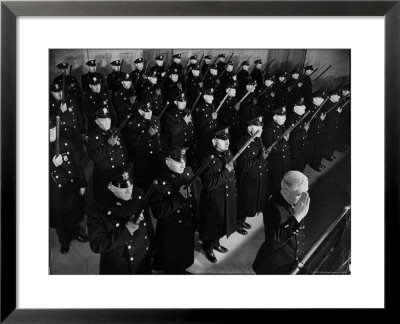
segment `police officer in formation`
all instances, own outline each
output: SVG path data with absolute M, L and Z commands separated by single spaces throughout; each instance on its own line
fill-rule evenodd
M 220 245 L 220 239 L 236 232 L 244 236 L 252 226 L 245 219 L 262 214 L 266 225 L 266 240 L 259 252 L 253 266 L 255 273 L 285 273 L 302 254 L 300 232 L 304 227 L 302 221 L 309 208 L 308 185 L 301 175 L 307 164 L 317 172 L 324 168 L 321 159 L 334 160 L 333 151 L 350 145 L 350 87 L 344 86 L 331 90 L 327 98 L 323 89 L 313 93 L 310 75 L 314 70 L 311 65 L 305 67 L 303 76 L 299 69 L 292 70 L 290 79 L 284 70 L 272 75 L 262 70 L 262 60 L 256 60 L 254 70 L 249 75 L 249 61 L 243 61 L 236 78 L 232 61 L 225 63 L 225 53 L 217 56 L 218 63 L 213 65 L 211 55 L 204 56 L 204 64 L 199 67 L 196 55 L 191 56 L 185 72 L 181 64 L 182 54 L 175 54 L 170 67 L 164 65 L 164 56 L 155 57 L 156 64 L 145 74 L 143 57 L 134 60 L 135 70 L 129 74 L 120 72 L 121 60 L 112 61 L 113 71 L 107 78 L 108 87 L 104 86 L 103 76 L 96 72 L 96 60 L 86 62 L 89 72 L 82 76 L 82 88 L 85 93 L 80 99 L 78 81 L 67 73 L 68 64 L 64 62 L 57 65 L 61 73 L 51 85 L 49 115 L 60 116 L 59 153 L 56 153 L 54 121 L 50 133 L 51 224 L 56 228 L 63 253 L 67 253 L 72 239 L 86 240 L 79 230 L 85 207 L 83 197 L 87 184 L 80 161 L 86 156 L 84 145 L 93 164 L 93 194 L 95 201 L 87 210 L 91 250 L 100 254 L 100 274 L 151 273 L 151 268 L 170 274 L 184 274 L 194 260 L 194 238 L 197 230 L 206 258 L 212 263 L 218 262 L 214 252 L 227 253 L 228 249 Z M 157 221 L 154 258 L 151 250 L 152 228 L 150 213 Z M 295 258 L 274 262 L 275 258 L 292 251 L 296 247 Z M 275 238 L 278 230 L 288 238 Z M 201 167 L 199 175 L 195 178 L 193 173 Z M 80 119 L 80 107 L 86 120 Z M 307 111 L 309 116 L 298 124 Z M 284 132 L 296 125 L 290 134 Z M 109 91 L 115 94 L 112 102 Z

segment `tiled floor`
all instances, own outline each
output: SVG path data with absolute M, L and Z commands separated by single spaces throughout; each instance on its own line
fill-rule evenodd
M 325 170 L 319 173 L 307 167 L 304 173 L 309 176 L 310 184 L 311 207 L 307 219 L 307 246 L 311 246 L 335 217 L 350 198 L 350 155 L 335 152 L 336 160 L 332 162 L 322 161 L 326 166 Z M 226 255 L 215 251 L 218 262 L 213 264 L 206 259 L 198 241 L 196 239 L 195 260 L 192 266 L 187 270 L 195 274 L 253 274 L 251 266 L 259 247 L 264 239 L 262 215 L 258 215 L 252 218 L 248 218 L 247 222 L 253 226 L 244 237 L 237 233 L 232 234 L 229 239 L 225 237 L 220 240 L 221 244 L 230 250 Z M 98 274 L 99 256 L 91 251 L 88 243 L 72 242 L 69 253 L 65 255 L 60 254 L 58 240 L 54 229 L 50 229 L 50 245 L 51 253 L 50 274 Z

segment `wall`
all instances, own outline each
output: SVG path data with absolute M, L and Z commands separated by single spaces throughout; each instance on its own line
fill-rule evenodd
M 52 49 L 49 54 L 50 62 L 50 81 L 59 74 L 56 65 L 60 62 L 65 61 L 73 65 L 72 74 L 80 79 L 81 75 L 87 72 L 84 63 L 90 59 L 96 59 L 97 63 L 97 71 L 103 74 L 107 74 L 111 72 L 110 62 L 117 59 L 124 59 L 124 64 L 123 71 L 130 72 L 135 68 L 133 62 L 136 58 L 144 57 L 146 63 L 150 58 L 149 67 L 155 65 L 154 57 L 161 54 L 166 57 L 166 62 L 169 63 L 172 54 L 178 53 L 182 53 L 182 64 L 185 65 L 188 58 L 197 53 L 199 60 L 202 55 L 212 55 L 213 60 L 219 53 L 225 53 L 228 59 L 232 52 L 234 53 L 232 58 L 235 70 L 239 67 L 240 61 L 249 60 L 251 64 L 257 59 L 262 59 L 264 66 L 273 59 L 275 59 L 268 69 L 272 74 L 283 70 L 289 72 L 296 67 L 302 68 L 308 65 L 312 65 L 320 70 L 314 73 L 312 79 L 315 79 L 326 68 L 330 65 L 332 66 L 319 80 L 314 83 L 314 91 L 322 87 L 329 89 L 342 83 L 349 83 L 350 75 L 350 51 L 339 49 L 221 49 L 143 49 Z M 254 67 L 251 65 L 250 70 Z

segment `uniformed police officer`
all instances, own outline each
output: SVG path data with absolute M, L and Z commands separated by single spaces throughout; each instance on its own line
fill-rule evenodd
M 273 112 L 271 111 L 275 110 L 274 101 L 275 94 L 274 89 L 274 85 L 275 79 L 273 75 L 267 74 L 265 77 L 264 85 L 260 85 L 259 89 L 257 101 L 257 115 L 263 116 L 263 121 L 267 126 L 272 121 Z M 256 93 L 258 85 L 256 87 Z
M 218 72 L 218 76 L 220 76 L 225 69 L 226 65 L 225 63 L 226 55 L 224 53 L 220 53 L 222 54 L 219 54 L 217 58 L 218 58 L 217 67 Z
M 290 169 L 290 149 L 288 143 L 290 135 L 286 135 L 273 147 L 269 156 L 269 181 L 270 187 L 272 194 L 280 190 L 280 182 L 283 176 Z M 273 121 L 269 124 L 266 127 L 262 134 L 262 139 L 265 146 L 267 148 L 279 139 L 285 131 L 286 109 L 284 106 L 273 111 Z
M 123 120 L 124 120 L 126 116 L 132 113 L 136 110 L 137 102 L 137 98 L 136 93 L 132 85 L 132 79 L 128 73 L 124 73 L 120 81 L 121 85 L 120 89 L 116 92 L 115 97 L 115 107 L 118 123 L 116 124 L 120 125 Z
M 134 90 L 138 93 L 140 93 L 142 85 L 145 80 L 144 69 L 144 59 L 142 58 L 136 58 L 134 62 L 135 66 L 135 70 L 134 70 L 130 73 L 130 77 L 131 77 Z
M 350 146 L 350 103 L 343 107 L 340 116 L 338 134 L 335 145 L 336 149 L 343 152 L 347 150 Z M 342 98 L 345 98 L 346 100 L 350 100 L 350 85 L 344 85 L 341 89 Z
M 198 95 L 202 89 L 203 85 L 200 75 L 200 67 L 197 65 L 193 65 L 190 71 L 186 81 L 186 89 L 185 93 L 187 94 L 189 107 L 191 107 L 194 103 Z
M 189 147 L 193 152 L 194 146 L 194 130 L 193 126 L 192 117 L 190 113 L 186 109 L 187 99 L 183 92 L 177 96 L 173 102 L 173 108 L 169 111 L 165 113 L 165 120 L 162 120 L 161 131 L 161 140 L 163 149 L 166 149 L 168 147 L 173 147 L 177 146 L 182 147 Z
M 182 59 L 181 54 L 174 54 L 172 57 L 173 62 L 171 64 L 169 68 L 169 70 L 177 70 L 178 76 L 178 82 L 181 82 L 183 78 L 184 73 L 184 69 L 182 65 L 181 64 Z
M 95 128 L 94 115 L 97 110 L 107 104 L 110 114 L 113 127 L 117 125 L 117 116 L 113 107 L 109 93 L 107 91 L 103 91 L 101 81 L 94 75 L 89 81 L 89 87 L 90 91 L 85 94 L 83 98 L 83 111 L 86 118 L 88 122 L 88 132 Z
M 206 73 L 210 66 L 211 62 L 211 55 L 205 55 L 204 58 L 204 62 L 201 68 L 201 74 L 204 79 Z M 207 75 L 209 73 L 208 71 Z
M 156 253 L 154 259 L 153 268 L 157 270 L 164 270 L 165 274 L 185 274 L 187 268 L 194 262 L 194 234 L 197 226 L 198 212 L 197 208 L 198 204 L 196 189 L 195 184 L 185 187 L 193 177 L 193 173 L 190 167 L 186 166 L 186 148 L 172 147 L 167 149 L 165 156 L 165 164 L 157 178 L 158 184 L 154 193 L 151 199 L 151 207 L 153 214 L 157 220 L 156 235 Z
M 286 72 L 281 72 L 276 75 L 276 81 L 274 90 L 275 96 L 274 102 L 275 101 L 274 105 L 278 108 L 286 105 L 289 94 L 286 84 L 287 80 L 287 77 Z
M 205 76 L 203 81 L 204 89 L 213 88 L 215 89 L 220 82 L 220 81 L 218 78 L 218 71 L 217 66 L 216 64 L 212 64 L 209 71 Z
M 108 89 L 112 91 L 113 95 L 121 86 L 121 80 L 123 76 L 124 78 L 126 73 L 125 73 L 121 71 L 121 60 L 115 60 L 110 63 L 111 66 L 113 71 L 107 75 L 107 83 Z
M 255 104 L 254 97 L 255 99 L 254 93 L 256 88 L 256 84 L 254 80 L 249 80 L 246 85 L 244 90 L 240 94 L 239 92 L 237 98 L 238 102 L 237 105 L 239 105 L 239 125 L 241 129 L 240 131 L 246 133 L 246 129 L 248 125 L 247 123 L 249 119 L 256 117 L 257 109 L 257 105 Z M 242 102 L 239 104 L 240 100 Z
M 62 85 L 55 83 L 50 86 L 51 94 L 49 104 L 50 105 L 49 110 L 50 116 L 60 116 L 60 137 L 70 140 L 76 149 L 77 157 L 79 161 L 79 166 L 83 168 L 85 163 L 86 155 L 83 146 L 83 141 L 86 137 L 86 131 L 75 101 L 70 97 L 65 98 L 65 95 L 62 90 Z
M 163 105 L 164 99 L 163 101 L 162 91 L 159 85 L 157 85 L 157 75 L 155 71 L 149 74 L 147 78 L 143 83 L 141 91 L 141 101 L 151 102 L 151 104 L 153 115 L 157 116 L 162 111 Z
M 131 159 L 135 167 L 133 174 L 137 185 L 146 190 L 150 187 L 152 180 L 153 180 L 160 165 L 161 144 L 160 139 L 160 124 L 158 119 L 152 115 L 152 110 L 150 102 L 143 102 L 138 108 L 137 112 L 132 116 L 129 138 L 129 143 L 132 150 L 132 157 Z
M 169 102 L 170 104 L 170 108 L 168 109 L 172 108 L 172 103 L 179 94 L 181 90 L 178 85 L 179 74 L 178 70 L 174 69 L 170 69 L 172 70 L 169 70 L 168 75 L 166 78 L 166 80 L 163 85 L 162 92 L 164 102 Z
M 246 87 L 246 86 L 251 79 L 252 79 L 249 72 L 248 72 L 250 64 L 249 61 L 244 61 L 242 62 L 241 63 L 241 70 L 237 73 L 238 91 L 239 93 L 243 92 Z
M 58 84 L 62 85 L 64 81 L 65 83 L 65 88 L 66 96 L 69 97 L 74 98 L 80 106 L 82 93 L 80 86 L 75 76 L 69 75 L 69 63 L 65 62 L 62 62 L 56 65 L 59 70 L 61 74 L 55 78 L 54 77 L 53 84 Z
M 94 164 L 93 175 L 93 188 L 94 198 L 97 200 L 101 199 L 107 191 L 107 181 L 117 168 L 127 163 L 127 155 L 124 143 L 120 133 L 116 128 L 111 128 L 111 118 L 108 106 L 104 105 L 103 107 L 97 110 L 94 116 L 94 120 L 96 127 L 88 134 L 87 147 L 89 157 L 93 160 Z
M 290 170 L 296 170 L 302 172 L 304 171 L 306 165 L 307 157 L 306 151 L 307 149 L 307 132 L 309 128 L 304 119 L 290 134 L 289 140 L 290 156 Z M 298 101 L 293 107 L 293 111 L 288 117 L 286 121 L 286 128 L 289 128 L 295 125 L 302 117 L 306 111 L 306 107 L 302 101 Z
M 93 252 L 100 253 L 100 261 L 99 274 L 151 274 L 151 254 L 150 241 L 152 226 L 147 207 L 142 204 L 145 194 L 142 189 L 134 185 L 131 177 L 129 163 L 127 165 L 119 169 L 106 185 L 108 194 L 102 199 L 95 202 L 88 212 L 88 229 L 90 240 L 90 246 Z M 134 215 L 138 215 L 137 219 L 130 219 Z
M 263 90 L 259 90 L 263 87 L 264 83 L 263 71 L 261 70 L 262 64 L 262 60 L 258 59 L 259 60 L 254 61 L 255 66 L 250 75 L 251 75 L 251 79 L 256 81 L 257 82 L 257 86 L 255 92 L 257 94 L 258 94 Z
M 312 65 L 309 65 L 304 68 L 305 72 L 305 75 L 303 79 L 302 78 L 303 86 L 303 94 L 306 105 L 307 105 L 311 104 L 312 98 L 312 83 L 311 79 L 310 74 L 313 73 L 314 69 Z
M 186 72 L 190 72 L 193 68 L 193 67 L 198 66 L 197 57 L 197 55 L 193 55 L 189 57 L 189 63 L 187 67 L 186 68 Z
M 309 209 L 310 199 L 308 192 L 308 177 L 298 171 L 289 171 L 282 179 L 280 192 L 275 193 L 268 201 L 263 215 L 264 223 L 265 241 L 261 246 L 257 254 L 252 267 L 256 274 L 289 274 L 294 268 L 305 252 L 304 247 L 305 238 L 304 229 L 305 228 L 303 219 L 307 214 Z
M 50 226 L 56 229 L 57 236 L 61 246 L 59 251 L 63 254 L 68 253 L 72 239 L 76 239 L 81 242 L 86 242 L 87 238 L 79 232 L 79 224 L 83 219 L 85 204 L 83 196 L 85 194 L 87 183 L 75 149 L 72 143 L 67 139 L 59 138 L 59 152 L 56 156 L 56 125 L 55 116 L 51 116 L 49 125 L 50 133 L 50 147 L 49 145 L 50 169 L 49 185 L 50 195 Z
M 261 139 L 261 132 L 250 144 L 237 159 L 236 180 L 237 178 L 238 197 L 237 202 L 238 206 L 237 223 L 237 232 L 243 235 L 247 234 L 246 230 L 252 227 L 245 221 L 247 217 L 253 217 L 262 212 L 269 192 L 267 179 L 268 169 L 268 164 L 267 159 L 269 152 L 265 151 L 264 145 Z M 237 151 L 254 135 L 259 131 L 263 130 L 262 116 L 250 118 L 247 122 L 247 132 L 238 142 L 236 147 Z
M 200 225 L 199 232 L 202 245 L 208 260 L 214 264 L 217 260 L 215 256 L 213 250 L 223 253 L 228 252 L 228 249 L 220 245 L 219 239 L 226 235 L 228 238 L 236 229 L 236 183 L 234 166 L 229 163 L 232 158 L 232 154 L 229 149 L 229 133 L 228 128 L 223 128 L 219 127 L 211 135 L 212 148 L 207 153 L 203 155 L 203 161 L 210 161 L 211 155 L 213 158 L 206 168 L 200 175 L 203 186 L 200 203 Z
M 193 115 L 195 131 L 196 146 L 197 156 L 199 159 L 210 147 L 210 143 L 209 138 L 210 134 L 214 131 L 217 126 L 217 119 L 218 115 L 215 111 L 213 103 L 214 99 L 214 89 L 212 88 L 204 91 L 203 98 L 202 102 L 194 109 Z
M 225 91 L 228 95 L 222 104 L 220 109 L 218 113 L 218 125 L 222 127 L 226 127 L 230 126 L 230 134 L 232 138 L 233 134 L 231 132 L 233 127 L 236 133 L 239 122 L 238 108 L 241 108 L 238 106 L 236 106 L 236 83 L 233 82 L 227 85 Z M 222 103 L 220 102 L 218 106 Z M 233 142 L 236 143 L 236 141 Z
M 228 61 L 226 64 L 225 70 L 220 74 L 220 82 L 219 89 L 221 89 L 221 92 L 224 93 L 224 90 L 228 84 L 229 84 L 236 81 L 237 78 L 233 71 L 233 61 Z
M 324 123 L 325 117 L 324 113 L 320 109 L 312 120 L 307 119 L 307 124 L 309 127 L 307 134 L 307 162 L 309 166 L 313 169 L 318 172 L 319 172 L 326 167 L 322 164 L 323 134 Z M 310 111 L 310 119 L 321 105 L 324 100 L 324 93 L 322 90 L 314 93 L 312 103 L 307 107 Z
M 85 63 L 89 71 L 86 74 L 82 75 L 81 80 L 82 88 L 83 92 L 88 93 L 86 92 L 91 92 L 90 84 L 91 80 L 95 77 L 100 83 L 102 85 L 104 81 L 103 79 L 103 75 L 97 72 L 96 71 L 96 60 L 90 60 Z
M 156 64 L 151 68 L 151 72 L 155 71 L 157 75 L 157 80 L 158 84 L 161 84 L 163 81 L 166 75 L 166 67 L 164 67 L 164 59 L 163 55 L 158 55 L 155 59 Z

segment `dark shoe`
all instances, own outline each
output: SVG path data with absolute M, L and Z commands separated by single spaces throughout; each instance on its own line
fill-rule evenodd
M 61 254 L 65 254 L 69 252 L 69 246 L 70 248 L 69 244 L 61 244 L 60 251 Z
M 322 164 L 318 167 L 321 169 L 325 169 L 326 167 L 326 166 Z
M 326 157 L 324 158 L 329 161 L 333 161 L 337 158 L 336 157 L 332 155 L 328 157 Z
M 236 230 L 239 234 L 243 235 L 247 235 L 249 233 L 243 228 L 239 228 Z
M 212 250 L 205 250 L 205 255 L 208 260 L 213 263 L 217 262 L 217 260 Z
M 88 237 L 82 234 L 78 235 L 76 238 L 79 242 L 83 243 L 88 242 Z
M 246 229 L 251 229 L 251 225 L 246 222 L 243 222 L 242 225 L 243 228 Z
M 213 249 L 221 253 L 227 253 L 228 251 L 228 249 L 220 245 L 213 247 Z

